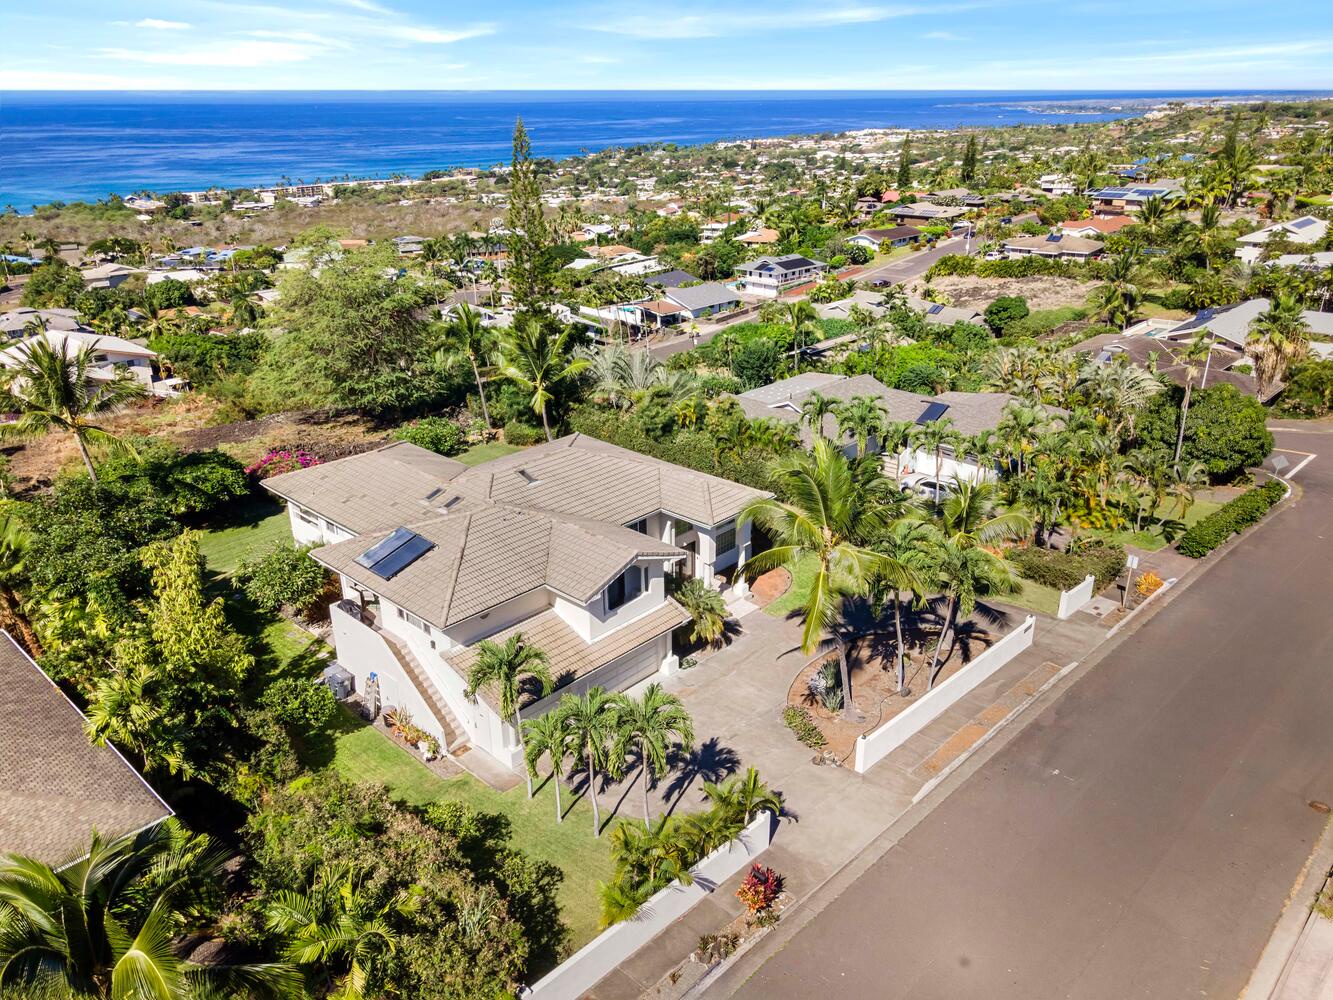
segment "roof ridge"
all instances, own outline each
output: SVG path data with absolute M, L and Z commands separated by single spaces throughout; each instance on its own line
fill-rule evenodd
M 457 583 L 466 550 L 467 542 L 475 512 L 469 511 L 465 513 L 466 520 L 458 549 L 459 556 L 452 564 L 450 577 L 447 583 L 445 598 L 442 608 L 441 622 L 449 622 L 451 618 L 451 608 L 457 587 Z

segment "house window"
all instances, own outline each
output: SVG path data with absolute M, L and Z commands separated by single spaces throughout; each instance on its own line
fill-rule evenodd
M 646 517 L 638 520 L 627 526 L 632 530 L 642 534 L 648 534 L 648 520 Z
M 721 556 L 730 553 L 736 548 L 736 529 L 733 525 L 722 530 L 717 534 L 716 543 L 716 555 Z
M 607 588 L 607 610 L 615 610 L 637 597 L 644 590 L 644 571 L 642 567 L 636 566 L 631 566 Z

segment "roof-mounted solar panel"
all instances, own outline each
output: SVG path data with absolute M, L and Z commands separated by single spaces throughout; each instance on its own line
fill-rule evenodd
M 929 423 L 938 420 L 946 413 L 949 408 L 948 404 L 937 402 L 933 402 L 928 404 L 926 408 L 919 417 L 914 421 L 919 425 Z
M 404 527 L 400 527 L 356 558 L 355 563 L 387 581 L 434 547 L 434 543 Z
M 927 315 L 936 315 L 943 311 L 944 307 L 942 304 L 934 304 L 927 309 Z
M 1317 224 L 1320 220 L 1312 218 L 1302 218 L 1289 223 L 1289 227 L 1293 229 L 1304 229 L 1310 226 Z
M 1046 237 L 1046 242 L 1051 243 L 1057 243 L 1061 241 L 1063 237 L 1062 234 L 1051 234 Z

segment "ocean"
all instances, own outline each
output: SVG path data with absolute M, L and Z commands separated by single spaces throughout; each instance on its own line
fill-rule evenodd
M 402 174 L 464 166 L 489 166 L 508 159 L 514 118 L 524 116 L 536 154 L 556 158 L 622 145 L 658 142 L 695 144 L 727 139 L 883 127 L 936 128 L 1107 120 L 1138 113 L 1161 100 L 1202 96 L 1247 97 L 1238 93 L 976 92 L 509 92 L 6 92 L 0 95 L 0 204 L 21 210 L 55 201 L 93 200 L 143 191 L 161 192 Z

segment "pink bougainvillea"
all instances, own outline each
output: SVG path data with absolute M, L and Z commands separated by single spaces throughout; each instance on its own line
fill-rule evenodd
M 321 459 L 309 452 L 299 449 L 272 449 L 256 462 L 243 471 L 261 481 L 262 480 L 284 473 L 321 464 Z

